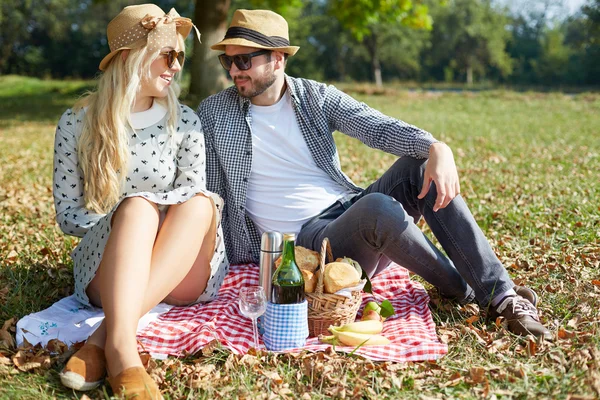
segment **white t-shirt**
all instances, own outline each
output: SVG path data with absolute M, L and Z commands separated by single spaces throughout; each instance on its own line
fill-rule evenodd
M 261 106 L 251 105 L 253 159 L 247 194 L 246 211 L 256 226 L 260 233 L 271 230 L 288 233 L 298 233 L 305 222 L 319 214 L 337 200 L 350 192 L 344 187 L 332 180 L 327 173 L 319 168 L 314 161 L 300 130 L 293 108 L 290 96 L 287 91 L 276 104 L 269 106 Z

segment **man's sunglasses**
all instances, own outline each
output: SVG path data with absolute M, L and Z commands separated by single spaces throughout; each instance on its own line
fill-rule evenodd
M 162 53 L 160 54 L 165 57 L 166 57 L 167 61 L 167 64 L 168 68 L 172 68 L 176 59 L 182 67 L 185 59 L 185 52 L 183 51 L 170 50 L 170 51 Z
M 219 59 L 221 64 L 225 70 L 230 71 L 233 64 L 235 64 L 238 69 L 243 71 L 248 70 L 252 67 L 252 58 L 258 56 L 269 53 L 271 53 L 271 50 L 262 50 L 246 54 L 239 54 L 231 56 L 224 54 L 219 55 Z

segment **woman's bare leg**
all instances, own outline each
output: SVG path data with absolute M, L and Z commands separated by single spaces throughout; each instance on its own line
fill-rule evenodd
M 131 247 L 123 248 L 122 243 L 129 243 L 138 236 L 150 236 L 158 228 L 158 214 L 155 205 L 141 198 L 128 203 L 120 214 L 118 209 L 113 220 L 113 228 L 110 239 L 115 245 L 107 244 L 101 267 L 88 288 L 88 295 L 93 303 L 104 307 L 106 320 L 87 341 L 106 348 L 108 367 L 113 377 L 126 368 L 142 365 L 137 353 L 135 334 L 139 318 L 170 294 L 169 298 L 190 304 L 203 292 L 210 274 L 210 260 L 213 254 L 216 231 L 214 208 L 210 199 L 198 195 L 184 203 L 170 207 L 158 234 L 149 250 L 147 242 L 143 243 L 147 256 L 134 253 Z M 154 209 L 153 218 L 149 209 L 148 204 Z M 127 311 L 123 311 L 123 302 L 127 303 Z M 146 224 L 151 221 L 154 231 Z M 130 298 L 135 298 L 136 304 L 132 304 Z M 120 278 L 121 285 L 115 284 Z M 136 251 L 143 250 L 135 246 Z

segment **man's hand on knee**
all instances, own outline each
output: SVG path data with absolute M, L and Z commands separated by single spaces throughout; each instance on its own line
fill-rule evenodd
M 430 156 L 424 172 L 423 186 L 418 198 L 423 199 L 429 191 L 431 184 L 435 182 L 437 193 L 437 197 L 433 209 L 434 212 L 446 207 L 460 192 L 460 187 L 457 169 L 454 160 L 452 151 L 449 146 L 440 142 L 430 145 Z

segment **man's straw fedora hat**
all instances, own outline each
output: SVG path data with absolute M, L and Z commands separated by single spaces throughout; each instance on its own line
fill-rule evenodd
M 181 17 L 173 7 L 169 13 L 165 13 L 161 8 L 153 4 L 144 4 L 125 7 L 107 26 L 107 36 L 110 52 L 101 62 L 99 66 L 99 70 L 105 70 L 112 59 L 120 50 L 129 49 L 134 49 L 149 45 L 154 49 L 159 49 L 171 41 L 175 32 L 186 38 L 194 26 L 191 19 Z M 199 31 L 195 30 L 199 39 Z
M 287 20 L 278 14 L 268 10 L 247 10 L 241 9 L 235 11 L 229 28 L 223 40 L 210 47 L 214 50 L 225 51 L 225 46 L 230 45 L 236 45 L 278 51 L 291 55 L 295 54 L 299 48 L 298 46 L 290 46 Z

